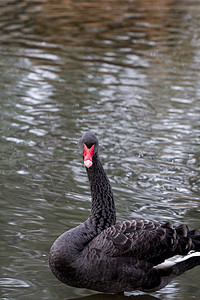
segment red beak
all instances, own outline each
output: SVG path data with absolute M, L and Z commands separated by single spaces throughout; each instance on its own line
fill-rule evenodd
M 87 168 L 91 167 L 93 163 L 92 160 L 93 152 L 94 148 L 94 144 L 91 148 L 87 148 L 87 147 L 84 143 L 84 164 Z

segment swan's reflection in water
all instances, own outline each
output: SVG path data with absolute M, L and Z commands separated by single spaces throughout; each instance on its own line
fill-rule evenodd
M 147 295 L 138 295 L 134 296 L 134 295 L 129 296 L 121 294 L 111 295 L 113 294 L 96 294 L 92 295 L 78 298 L 72 298 L 75 300 L 126 300 L 158 300 L 160 299 L 151 295 L 145 294 Z
M 167 286 L 159 291 L 155 292 L 152 296 L 152 294 L 147 294 L 143 292 L 140 291 L 126 292 L 123 294 L 106 294 L 100 293 L 83 296 L 72 298 L 66 298 L 65 300 L 94 300 L 157 300 L 168 299 L 170 296 L 170 300 L 181 299 L 182 299 L 182 295 L 180 293 L 180 288 L 177 284 L 177 280 L 173 282 L 172 282 Z M 80 295 L 83 294 L 83 289 L 77 289 L 80 291 Z M 84 290 L 91 293 L 93 291 L 86 290 Z

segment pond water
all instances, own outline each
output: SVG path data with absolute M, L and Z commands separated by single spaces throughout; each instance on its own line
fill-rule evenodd
M 92 291 L 65 286 L 52 275 L 48 265 L 48 252 L 53 241 L 63 232 L 85 220 L 90 210 L 90 193 L 84 167 L 77 143 L 84 132 L 90 130 L 96 133 L 100 141 L 100 154 L 115 195 L 118 220 L 138 218 L 179 223 L 187 223 L 191 228 L 200 226 L 200 39 L 200 5 L 198 0 L 143 0 L 100 0 L 0 0 L 0 84 L 1 90 L 0 105 L 1 109 L 0 128 L 0 183 L 1 263 L 0 298 L 4 300 L 19 299 L 125 299 L 121 296 L 98 294 Z M 195 268 L 174 281 L 164 289 L 151 295 L 133 292 L 129 299 L 200 299 L 200 268 Z

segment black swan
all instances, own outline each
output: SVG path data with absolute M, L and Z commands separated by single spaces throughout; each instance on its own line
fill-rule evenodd
M 171 280 L 198 265 L 200 265 L 200 249 L 200 231 L 196 229 L 190 231 L 186 225 L 174 226 L 169 222 L 163 224 L 146 220 L 136 220 L 116 222 L 116 216 L 114 199 L 110 183 L 101 163 L 98 153 L 98 141 L 95 135 L 90 132 L 86 132 L 79 142 L 79 146 L 82 152 L 91 190 L 92 202 L 92 206 L 90 214 L 87 220 L 78 226 L 67 231 L 57 238 L 50 250 L 49 263 L 53 274 L 62 282 L 68 285 L 81 288 L 85 288 L 107 293 L 120 293 L 126 291 L 139 290 L 150 292 L 158 290 L 166 286 Z M 182 255 L 183 257 L 173 261 L 163 262 L 167 259 L 175 257 L 177 255 Z

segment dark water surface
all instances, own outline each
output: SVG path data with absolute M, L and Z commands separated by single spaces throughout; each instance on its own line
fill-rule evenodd
M 91 291 L 69 287 L 58 282 L 51 273 L 48 266 L 48 251 L 55 238 L 63 232 L 85 220 L 90 210 L 90 192 L 77 141 L 85 131 L 92 130 L 99 136 L 101 157 L 112 184 L 116 200 L 118 219 L 146 218 L 161 221 L 171 220 L 176 223 L 185 222 L 191 227 L 200 227 L 200 40 L 200 1 L 156 0 L 149 1 L 119 0 L 84 1 L 72 0 L 0 0 L 0 105 L 1 109 L 0 120 L 0 221 L 1 225 L 0 254 L 1 267 L 0 298 L 4 300 L 19 299 L 70 299 L 93 295 L 84 299 L 118 300 L 124 297 L 111 295 L 96 295 Z M 166 288 L 152 295 L 140 296 L 135 292 L 129 299 L 200 299 L 200 268 L 196 268 L 176 280 Z

